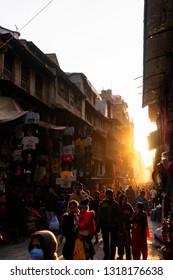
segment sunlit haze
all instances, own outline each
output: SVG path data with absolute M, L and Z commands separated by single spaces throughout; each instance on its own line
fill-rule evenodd
M 1 2 L 0 18 L 1 20 L 0 25 L 11 30 L 18 30 L 21 34 L 20 38 L 33 42 L 39 49 L 45 53 L 56 53 L 61 69 L 65 72 L 81 72 L 85 74 L 95 88 L 99 93 L 103 89 L 112 89 L 112 93 L 120 95 L 129 106 L 129 114 L 135 125 L 135 145 L 137 150 L 141 151 L 146 166 L 151 164 L 151 153 L 148 153 L 147 136 L 153 128 L 147 117 L 147 108 L 142 109 L 142 82 L 143 68 L 143 12 L 144 0 L 84 0 L 32 0 L 28 1 L 18 0 L 13 1 L 7 0 Z

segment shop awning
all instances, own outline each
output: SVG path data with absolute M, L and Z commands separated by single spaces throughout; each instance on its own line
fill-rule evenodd
M 0 96 L 0 123 L 5 122 L 11 121 L 16 119 L 26 114 L 29 111 L 23 111 L 21 107 L 17 104 L 13 98 L 9 97 L 4 97 Z
M 110 177 L 91 177 L 91 180 L 112 180 L 112 178 Z
M 48 123 L 43 121 L 39 121 L 39 126 L 50 129 L 57 130 L 62 130 L 66 128 L 66 126 L 57 126 L 51 123 Z

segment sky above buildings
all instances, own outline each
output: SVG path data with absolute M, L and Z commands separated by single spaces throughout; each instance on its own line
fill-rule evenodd
M 141 151 L 145 162 L 149 161 L 151 154 L 147 152 L 147 135 L 153 128 L 147 117 L 147 108 L 142 109 L 142 86 L 143 64 L 143 16 L 144 0 L 40 0 L 32 0 L 28 1 L 18 0 L 13 1 L 6 0 L 1 3 L 0 16 L 0 26 L 13 30 L 19 31 L 21 35 L 19 39 L 25 39 L 34 43 L 39 49 L 45 53 L 56 53 L 61 69 L 65 72 L 83 72 L 98 92 L 99 94 L 101 90 L 111 89 L 114 95 L 121 95 L 124 100 L 129 106 L 129 114 L 135 125 L 135 144 L 137 149 Z

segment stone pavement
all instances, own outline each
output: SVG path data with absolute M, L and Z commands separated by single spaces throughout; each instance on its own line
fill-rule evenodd
M 16 244 L 0 245 L 0 260 L 28 260 L 29 256 L 28 251 L 28 246 L 30 239 L 31 238 L 26 238 L 25 241 L 18 244 Z M 152 240 L 148 241 L 149 253 L 148 260 L 161 260 L 162 258 L 162 253 L 160 249 L 163 245 L 163 244 L 158 241 L 154 238 L 154 231 L 162 225 L 158 222 L 154 222 L 150 220 L 150 217 L 148 217 L 151 239 Z M 98 260 L 102 260 L 103 259 L 102 240 L 100 236 L 99 244 L 95 246 L 95 249 L 96 253 L 94 259 Z M 63 243 L 60 243 L 62 244 L 59 244 L 58 255 L 61 261 L 62 259 L 63 261 L 62 250 Z
M 161 248 L 163 245 L 164 244 L 155 239 L 154 234 L 154 233 L 156 229 L 161 227 L 161 222 L 154 222 L 150 220 L 150 217 L 148 217 L 149 227 L 151 239 L 148 242 L 148 260 L 162 260 L 162 253 Z M 102 239 L 101 239 L 98 245 L 95 246 L 95 249 L 96 253 L 94 257 L 94 259 L 98 260 L 102 260 L 104 256 L 103 250 Z M 116 259 L 118 256 L 117 251 L 115 257 Z
M 161 227 L 161 222 L 159 222 L 151 221 L 150 217 L 148 217 L 149 227 L 150 234 L 151 238 L 148 242 L 148 260 L 161 260 L 162 258 L 162 253 L 161 248 L 164 244 L 163 243 L 158 241 L 154 236 L 154 233 L 156 229 Z

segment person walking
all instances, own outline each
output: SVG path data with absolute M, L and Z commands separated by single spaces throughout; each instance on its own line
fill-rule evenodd
M 145 196 L 145 191 L 143 190 L 141 190 L 139 195 L 136 196 L 133 201 L 132 206 L 135 210 L 136 203 L 138 202 L 142 202 L 143 204 L 144 210 L 148 213 L 149 210 L 148 201 Z
M 64 237 L 65 237 L 65 242 L 63 246 L 62 252 L 64 259 L 69 260 L 73 260 L 73 255 L 75 243 L 77 236 L 79 224 L 79 211 L 78 207 L 79 203 L 75 200 L 73 200 L 69 202 L 69 203 L 67 212 L 63 214 L 61 224 L 61 230 L 62 228 L 61 236 Z
M 55 236 L 51 231 L 47 230 L 39 230 L 41 231 L 36 231 L 31 237 L 31 239 L 28 247 L 29 255 L 29 259 L 32 260 L 59 260 L 57 253 L 58 248 L 58 244 L 57 240 Z
M 90 210 L 93 210 L 95 213 L 95 221 L 97 221 L 98 210 L 99 204 L 101 200 L 100 197 L 100 193 L 99 191 L 95 191 L 94 194 L 92 203 L 90 207 Z M 98 244 L 98 235 L 99 229 L 96 228 L 95 235 L 94 233 L 95 241 L 94 243 L 95 245 Z
M 118 203 L 120 195 L 124 193 L 120 190 L 118 190 L 115 194 L 114 200 L 115 199 Z
M 104 260 L 108 260 L 108 259 L 112 260 L 115 259 L 115 254 L 118 236 L 118 233 L 120 221 L 120 208 L 117 201 L 114 200 L 113 196 L 113 192 L 111 189 L 107 189 L 106 192 L 106 199 L 100 202 L 98 209 L 97 222 L 97 228 L 100 228 L 101 230 L 103 241 Z
M 130 203 L 128 203 L 128 199 L 126 194 L 121 194 L 119 198 L 120 214 L 120 224 L 118 246 L 118 255 L 119 255 L 117 259 L 122 260 L 125 252 L 126 254 L 126 260 L 130 260 L 131 258 L 131 239 L 130 235 L 131 223 L 130 219 L 131 219 L 134 212 L 134 210 Z
M 135 211 L 131 220 L 132 226 L 132 240 L 131 244 L 132 246 L 132 250 L 133 260 L 140 260 L 141 257 L 141 255 L 143 260 L 147 260 L 148 254 L 148 246 L 147 241 L 150 237 L 147 214 L 144 210 L 144 206 L 142 202 L 137 202 L 136 204 Z
M 46 216 L 47 226 L 49 229 L 49 224 L 54 215 L 57 215 L 58 209 L 58 198 L 57 194 L 56 194 L 53 186 L 52 186 L 50 187 L 49 188 L 49 193 L 47 198 L 44 204 L 46 212 Z
M 86 200 L 82 200 L 78 207 L 80 211 L 79 218 L 79 222 L 78 237 L 83 240 L 86 253 L 86 259 L 93 259 L 95 252 L 93 245 L 92 240 L 96 231 L 95 217 L 95 213 L 93 210 L 89 210 L 89 199 L 84 199 Z
M 127 199 L 128 197 L 128 201 L 132 206 L 133 201 L 135 197 L 135 192 L 132 186 L 130 185 L 126 191 Z
M 100 199 L 102 200 L 106 199 L 106 194 L 104 189 L 102 189 L 100 193 Z
M 151 205 L 152 209 L 156 209 L 155 208 L 157 205 L 157 191 L 155 187 L 153 187 L 150 191 Z
M 75 192 L 71 193 L 69 200 L 69 201 L 74 200 L 78 201 L 78 203 L 82 202 L 80 201 L 85 199 L 88 198 L 88 194 L 83 190 L 83 184 L 79 182 L 78 181 L 74 187 L 74 191 Z

